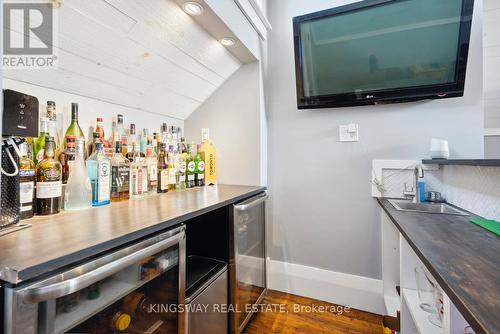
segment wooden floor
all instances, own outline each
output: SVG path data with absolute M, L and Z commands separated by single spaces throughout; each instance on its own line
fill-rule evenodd
M 333 334 L 380 334 L 383 332 L 382 325 L 382 317 L 378 315 L 352 309 L 348 312 L 342 314 L 330 312 L 334 309 L 337 313 L 339 306 L 316 300 L 274 291 L 269 291 L 264 301 L 267 306 L 264 311 L 254 315 L 252 319 L 245 328 L 244 334 L 286 334 L 290 333 Z M 308 312 L 307 308 L 313 305 L 327 307 L 327 312 L 322 312 L 318 309 L 314 312 Z M 279 305 L 283 305 L 282 309 L 286 308 L 287 312 L 279 312 Z M 302 306 L 302 312 L 295 312 Z

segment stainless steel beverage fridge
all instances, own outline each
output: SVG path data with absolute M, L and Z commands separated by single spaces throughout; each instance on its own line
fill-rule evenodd
M 177 306 L 185 304 L 185 226 L 181 227 L 141 240 L 109 253 L 90 259 L 86 262 L 50 275 L 38 281 L 5 287 L 5 304 L 4 333 L 9 334 L 112 333 L 124 332 L 129 333 L 152 333 L 156 334 L 185 333 L 185 317 Z
M 253 305 L 260 303 L 267 289 L 266 277 L 265 220 L 266 222 L 265 203 L 268 197 L 267 193 L 262 193 L 243 202 L 233 206 L 233 219 L 232 230 L 230 234 L 232 237 L 230 249 L 230 283 L 231 303 L 236 312 L 231 312 L 230 324 L 231 332 L 240 334 L 251 317 L 254 310 Z

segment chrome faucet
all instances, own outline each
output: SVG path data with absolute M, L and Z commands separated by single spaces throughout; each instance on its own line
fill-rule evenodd
M 418 186 L 418 180 L 424 177 L 424 171 L 423 166 L 419 164 L 415 166 L 414 171 L 414 179 L 413 186 L 408 187 L 407 183 L 404 184 L 404 190 L 403 195 L 405 199 L 413 200 L 411 201 L 414 203 L 419 203 L 420 201 L 420 190 Z
M 420 203 L 420 189 L 418 185 L 418 180 L 424 178 L 424 170 L 422 165 L 419 164 L 415 166 L 414 173 L 414 181 L 415 197 L 413 198 L 413 202 L 416 203 Z

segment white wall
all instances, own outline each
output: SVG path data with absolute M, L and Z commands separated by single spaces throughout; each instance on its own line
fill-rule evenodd
M 111 135 L 112 118 L 118 114 L 123 114 L 125 126 L 131 123 L 135 123 L 137 132 L 142 131 L 143 128 L 149 128 L 151 132 L 159 132 L 161 123 L 166 122 L 171 125 L 183 127 L 184 123 L 182 120 L 171 118 L 163 115 L 135 109 L 90 98 L 46 88 L 30 84 L 8 79 L 3 79 L 3 88 L 16 90 L 37 97 L 40 104 L 40 115 L 45 115 L 46 109 L 46 102 L 50 100 L 55 101 L 58 114 L 58 117 L 63 117 L 63 132 L 68 127 L 71 120 L 71 103 L 75 102 L 79 104 L 79 123 L 83 130 L 87 141 L 90 137 L 90 127 L 95 128 L 96 117 L 103 117 L 106 137 Z
M 461 98 L 390 105 L 303 111 L 297 110 L 296 103 L 292 24 L 292 17 L 344 4 L 349 1 L 333 0 L 274 0 L 269 2 L 268 16 L 273 27 L 269 41 L 269 70 L 266 77 L 269 127 L 269 168 L 271 244 L 269 248 L 271 259 L 377 279 L 381 277 L 380 238 L 380 207 L 370 196 L 371 163 L 373 159 L 420 159 L 428 156 L 429 141 L 431 137 L 443 137 L 450 141 L 453 157 L 483 157 L 482 57 L 482 0 L 476 2 L 465 95 Z M 360 124 L 360 142 L 347 144 L 337 142 L 338 125 L 352 122 Z
M 260 108 L 260 84 L 259 63 L 255 62 L 243 66 L 231 77 L 200 107 L 185 121 L 186 137 L 196 141 L 200 140 L 201 128 L 210 127 L 210 136 L 217 149 L 217 163 L 218 183 L 233 184 L 258 185 L 262 182 L 260 169 L 261 161 L 260 151 L 261 153 Z
M 498 78 L 500 71 L 500 1 L 496 0 L 484 0 L 484 87 L 485 121 L 485 128 L 495 128 L 500 129 L 500 81 Z M 500 158 L 500 135 L 485 138 L 485 158 Z

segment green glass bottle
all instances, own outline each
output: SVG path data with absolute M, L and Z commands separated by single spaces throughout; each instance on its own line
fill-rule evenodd
M 75 136 L 76 140 L 81 139 L 79 138 L 84 139 L 84 134 L 78 122 L 78 104 L 76 103 L 72 103 L 72 120 L 65 134 L 65 138 L 67 136 Z
M 191 188 L 195 187 L 195 170 L 196 168 L 194 158 L 192 154 L 192 144 L 187 144 L 186 147 L 186 167 L 187 165 L 186 172 L 186 188 Z
M 46 139 L 49 135 L 49 119 L 43 116 L 40 120 L 40 128 L 39 135 L 35 142 L 34 147 L 34 160 L 35 164 L 36 164 L 44 159 L 44 152 Z
M 205 171 L 205 165 L 204 156 L 202 155 L 201 148 L 201 144 L 197 144 L 197 153 L 194 159 L 195 165 L 195 184 L 197 187 L 201 187 L 205 185 L 205 179 L 204 181 Z

